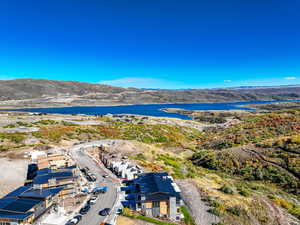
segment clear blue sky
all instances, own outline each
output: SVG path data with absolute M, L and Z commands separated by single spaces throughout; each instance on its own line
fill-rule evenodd
M 61 80 L 74 80 L 92 82 L 99 82 L 122 86 L 165 88 L 197 88 L 251 85 L 300 84 L 300 4 L 299 0 L 181 0 L 63 0 L 1 0 L 0 15 L 0 79 L 29 78 L 43 78 Z

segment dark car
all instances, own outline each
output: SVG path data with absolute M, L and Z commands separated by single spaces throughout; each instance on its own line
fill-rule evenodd
M 99 215 L 104 216 L 105 216 L 109 215 L 110 211 L 110 208 L 105 208 L 99 212 Z
M 97 179 L 95 175 L 90 173 L 86 175 L 87 180 L 90 182 L 95 182 Z
M 125 198 L 125 200 L 133 200 L 137 197 L 133 194 L 128 194 Z
M 79 221 L 82 219 L 82 215 L 78 215 L 73 218 L 76 219 Z
M 120 208 L 118 208 L 116 212 L 116 215 L 122 215 L 123 214 L 123 210 Z
M 90 209 L 90 205 L 86 205 L 86 206 L 80 209 L 79 213 L 82 215 L 86 214 Z

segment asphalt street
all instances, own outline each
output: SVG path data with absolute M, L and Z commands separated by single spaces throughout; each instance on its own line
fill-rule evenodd
M 91 208 L 87 214 L 83 216 L 81 221 L 80 221 L 79 225 L 99 225 L 103 222 L 107 222 L 108 218 L 99 215 L 99 211 L 105 208 L 110 208 L 112 209 L 117 198 L 117 193 L 118 183 L 114 182 L 112 178 L 108 177 L 108 178 L 101 177 L 106 173 L 105 169 L 97 165 L 94 160 L 89 157 L 82 149 L 88 145 L 82 145 L 71 148 L 71 153 L 74 159 L 78 163 L 80 167 L 88 167 L 91 172 L 95 174 L 97 178 L 96 183 L 95 181 L 96 186 L 106 186 L 109 188 L 105 194 L 99 194 L 96 204 L 92 205 L 91 204 Z

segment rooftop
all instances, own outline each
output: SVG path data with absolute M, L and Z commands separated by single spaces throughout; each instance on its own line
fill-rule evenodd
M 54 170 L 49 168 L 44 168 L 37 171 L 37 175 L 43 175 L 56 172 L 66 172 L 77 168 L 76 165 L 72 165 L 72 166 L 65 167 Z
M 41 202 L 43 200 L 31 199 L 26 199 L 14 197 L 10 197 L 6 198 L 0 199 L 0 212 L 11 213 L 25 213 L 27 212 Z
M 32 187 L 30 186 L 22 186 L 9 193 L 5 196 L 3 197 L 5 198 L 12 197 L 16 197 L 23 193 L 24 192 L 30 189 Z
M 164 172 L 160 173 L 144 173 L 139 175 L 137 179 L 134 180 L 134 184 L 135 183 L 139 185 L 140 193 L 141 193 L 145 194 L 146 200 L 168 199 L 170 196 L 180 199 L 180 190 L 175 186 L 173 181 L 170 177 L 167 172 Z
M 14 213 L 2 212 L 0 210 L 0 218 L 4 218 L 6 219 L 8 218 L 18 220 L 22 220 L 27 218 L 33 214 L 33 212 L 21 213 L 22 214 L 18 213 Z
M 48 183 L 48 180 L 51 179 L 56 178 L 58 180 L 63 179 L 72 178 L 74 177 L 72 172 L 66 171 L 68 172 L 63 171 L 65 172 L 52 172 L 47 174 L 41 175 L 39 175 L 33 179 L 33 184 L 43 184 Z
M 35 189 L 31 186 L 22 186 L 20 187 L 6 195 L 4 198 L 18 197 L 21 198 L 45 198 L 49 196 L 55 195 L 60 192 L 63 188 L 62 187 L 56 188 L 39 189 Z

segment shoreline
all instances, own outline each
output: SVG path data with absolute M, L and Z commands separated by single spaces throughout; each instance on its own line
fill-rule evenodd
M 14 108 L 0 108 L 0 113 L 7 112 L 33 113 L 45 113 L 53 115 L 67 115 L 80 114 L 88 116 L 104 115 L 113 114 L 129 114 L 141 116 L 148 116 L 166 118 L 175 118 L 179 119 L 192 121 L 194 120 L 193 116 L 180 112 L 181 111 L 199 112 L 208 111 L 232 111 L 230 112 L 239 111 L 260 111 L 250 105 L 258 105 L 287 102 L 300 102 L 300 99 L 288 99 L 286 100 L 271 100 L 251 101 L 247 101 L 239 102 L 241 101 L 229 102 L 222 102 L 190 103 L 172 103 L 138 104 L 106 105 L 79 105 L 69 106 L 47 107 L 30 107 L 26 108 L 22 107 Z M 110 107 L 134 106 L 156 106 L 160 105 L 162 106 L 150 110 L 150 114 L 143 114 L 140 112 L 135 113 L 126 111 L 126 109 L 122 112 L 115 111 L 107 112 L 103 112 L 95 110 L 95 113 L 89 114 L 83 111 L 75 112 L 71 112 L 73 111 L 67 113 L 63 112 L 47 112 L 47 108 L 48 110 L 54 109 L 84 108 L 89 107 L 93 108 Z M 214 104 L 233 104 L 232 108 L 214 109 L 188 109 L 181 107 L 184 105 L 192 105 L 203 104 L 207 105 Z M 151 115 L 151 110 L 157 111 L 161 111 L 169 115 L 155 115 L 154 111 Z M 176 107 L 167 107 L 175 104 Z M 37 109 L 41 109 L 40 111 Z M 183 116 L 184 118 L 180 118 Z M 147 111 L 147 109 L 144 110 Z

